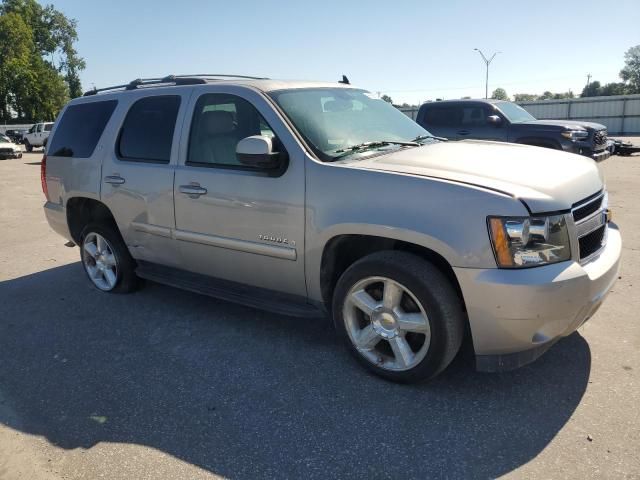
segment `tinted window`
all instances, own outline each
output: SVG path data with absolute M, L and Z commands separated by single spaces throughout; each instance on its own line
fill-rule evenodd
M 428 108 L 423 121 L 427 127 L 432 125 L 435 126 L 458 126 L 461 121 L 461 109 L 457 107 L 437 107 L 433 108 Z
M 241 164 L 236 155 L 236 146 L 240 140 L 249 136 L 258 135 L 268 136 L 274 138 L 274 133 L 267 123 L 254 106 L 247 101 L 239 97 L 223 94 L 207 94 L 200 97 L 196 105 L 191 130 L 187 164 L 214 166 L 224 166 L 244 169 L 251 168 Z M 277 142 L 274 142 L 274 149 L 278 149 Z
M 53 126 L 53 123 L 49 123 L 44 125 L 44 130 L 47 131 L 51 131 Z
M 119 154 L 124 160 L 139 161 L 148 161 L 168 163 L 170 159 L 172 142 L 180 100 L 180 96 L 154 96 L 138 100 L 130 109 L 123 124 L 120 134 L 118 149 Z
M 489 115 L 487 110 L 481 106 L 470 106 L 462 108 L 462 125 L 466 127 L 481 127 L 486 125 L 486 117 Z
M 57 128 L 49 148 L 49 155 L 80 158 L 86 158 L 91 156 L 117 104 L 115 100 L 72 105 L 66 109 Z

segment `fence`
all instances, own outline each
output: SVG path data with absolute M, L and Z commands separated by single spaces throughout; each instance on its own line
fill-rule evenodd
M 604 124 L 610 134 L 640 134 L 640 95 L 625 95 L 621 96 L 593 97 L 556 100 L 547 100 L 519 103 L 522 107 L 538 119 L 549 119 L 580 120 Z M 401 108 L 400 110 L 415 121 L 418 108 Z
M 8 130 L 15 129 L 24 129 L 26 130 L 30 129 L 33 124 L 17 124 L 13 125 L 0 125 L 0 133 L 4 133 Z
M 537 101 L 533 102 L 519 102 L 521 106 L 538 119 L 564 119 L 589 121 L 602 124 L 606 126 L 610 134 L 640 134 L 640 95 L 626 95 L 624 96 L 592 97 L 572 99 Z

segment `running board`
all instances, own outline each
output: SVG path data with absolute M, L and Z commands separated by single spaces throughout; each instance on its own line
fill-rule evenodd
M 138 261 L 136 273 L 139 277 L 159 283 L 227 301 L 278 314 L 297 317 L 326 317 L 324 310 L 307 302 L 305 298 L 216 278 L 179 269 L 142 261 Z

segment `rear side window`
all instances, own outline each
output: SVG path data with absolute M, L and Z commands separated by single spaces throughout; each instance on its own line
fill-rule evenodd
M 141 99 L 134 103 L 127 114 L 120 133 L 117 150 L 122 160 L 132 161 L 166 163 L 170 162 L 171 149 L 177 116 L 180 104 L 180 96 L 154 96 Z
M 426 126 L 458 126 L 461 122 L 461 109 L 457 107 L 436 107 L 427 109 L 423 121 Z
M 60 121 L 48 151 L 50 156 L 57 156 L 79 158 L 87 158 L 91 156 L 117 104 L 116 100 L 71 105 L 66 109 Z
M 53 126 L 53 123 L 47 123 L 49 124 L 45 124 L 44 129 L 46 131 L 51 131 Z

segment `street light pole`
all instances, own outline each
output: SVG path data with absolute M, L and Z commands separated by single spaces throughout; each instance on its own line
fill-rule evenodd
M 486 65 L 486 70 L 485 91 L 485 98 L 488 98 L 488 82 L 489 70 L 489 66 L 492 61 L 498 53 L 502 53 L 500 51 L 496 52 L 488 59 L 487 58 L 480 49 L 476 48 L 473 49 L 478 52 L 481 56 Z

